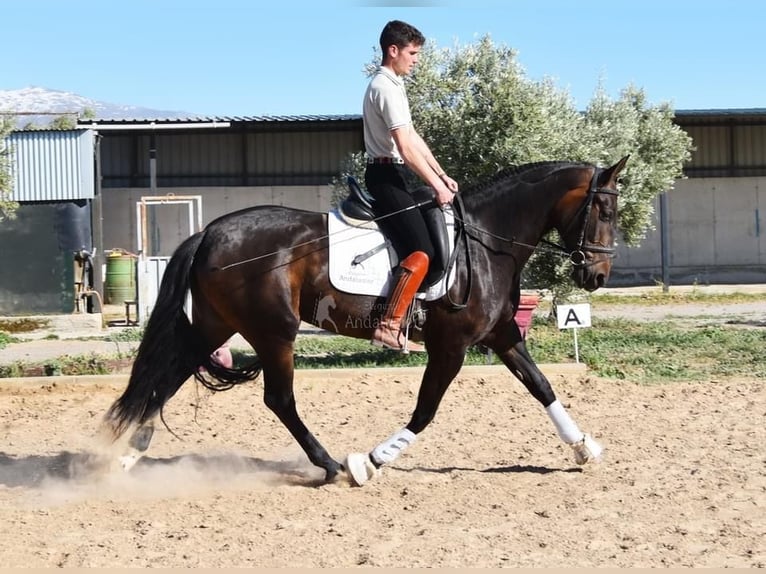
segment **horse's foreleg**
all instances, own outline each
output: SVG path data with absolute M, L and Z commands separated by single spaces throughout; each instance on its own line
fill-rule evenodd
M 542 404 L 555 427 L 558 434 L 562 441 L 572 447 L 576 462 L 581 465 L 591 461 L 598 461 L 603 448 L 589 435 L 582 432 L 555 395 L 548 380 L 529 355 L 523 342 L 519 342 L 506 351 L 495 350 L 499 358 L 524 385 L 533 396 Z
M 465 355 L 465 349 L 458 352 L 443 351 L 437 359 L 430 358 L 420 387 L 416 407 L 408 424 L 372 449 L 369 453 L 352 453 L 348 455 L 345 466 L 355 485 L 360 486 L 378 474 L 381 467 L 394 461 L 416 440 L 417 434 L 424 430 L 433 419 L 440 403 L 448 387 L 461 368 Z

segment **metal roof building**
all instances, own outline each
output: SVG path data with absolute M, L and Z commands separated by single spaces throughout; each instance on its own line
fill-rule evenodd
M 685 172 L 688 177 L 728 177 L 761 176 L 766 175 L 766 108 L 751 109 L 687 110 L 675 111 L 675 123 L 685 130 L 692 138 L 695 146 L 691 161 L 685 166 Z
M 21 202 L 18 220 L 0 228 L 0 242 L 5 245 L 23 245 L 22 252 L 4 249 L 0 264 L 16 272 L 0 277 L 0 311 L 71 311 L 71 293 L 60 291 L 71 283 L 71 270 L 67 270 L 72 251 L 83 246 L 102 252 L 115 248 L 150 251 L 154 255 L 168 255 L 189 232 L 190 218 L 168 206 L 147 208 L 146 230 L 136 216 L 137 206 L 148 198 L 179 196 L 199 198 L 203 225 L 219 215 L 266 202 L 322 212 L 330 207 L 331 182 L 350 153 L 363 150 L 362 118 L 358 115 L 305 115 L 80 120 L 75 130 L 14 132 L 9 140 L 16 150 L 17 200 Z M 677 181 L 674 191 L 656 205 L 658 232 L 650 232 L 640 248 L 620 248 L 611 285 L 655 283 L 667 266 L 674 281 L 720 282 L 725 281 L 766 282 L 766 236 L 761 232 L 766 193 L 766 109 L 727 110 L 676 110 L 674 121 L 692 137 L 696 149 L 684 170 L 689 179 Z M 97 264 L 96 289 L 102 289 L 103 273 Z
M 48 130 L 20 131 L 11 133 L 6 144 L 10 147 L 11 157 L 14 172 L 12 197 L 18 202 L 63 201 L 94 198 L 93 154 L 94 138 L 92 130 L 82 130 L 62 131 Z
M 342 115 L 338 116 L 271 116 L 217 117 L 141 120 L 107 120 L 81 121 L 78 126 L 95 130 L 100 135 L 102 183 L 103 188 L 128 187 L 152 187 L 151 177 L 156 176 L 156 187 L 326 185 L 336 175 L 342 160 L 349 152 L 363 149 L 361 116 Z M 152 159 L 156 160 L 156 173 L 152 173 Z

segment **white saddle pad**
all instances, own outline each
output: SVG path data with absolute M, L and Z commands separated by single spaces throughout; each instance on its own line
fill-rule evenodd
M 377 296 L 388 295 L 393 277 L 388 249 L 384 247 L 357 264 L 353 264 L 354 258 L 377 248 L 385 243 L 385 239 L 375 222 L 359 221 L 352 225 L 344 221 L 338 210 L 334 208 L 328 214 L 329 262 L 330 281 L 336 289 L 353 294 Z M 453 268 L 448 275 L 447 280 L 442 280 L 416 296 L 421 299 L 432 300 L 440 298 L 453 283 L 455 274 Z M 447 227 L 450 249 L 454 249 L 454 216 L 450 207 L 442 209 Z

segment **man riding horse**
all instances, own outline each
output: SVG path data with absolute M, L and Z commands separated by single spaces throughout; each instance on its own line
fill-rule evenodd
M 365 183 L 368 191 L 375 200 L 373 207 L 379 219 L 379 226 L 390 239 L 400 261 L 382 318 L 374 331 L 371 342 L 375 345 L 401 350 L 405 349 L 401 328 L 402 320 L 428 270 L 429 262 L 434 258 L 434 248 L 425 222 L 412 195 L 412 182 L 416 174 L 434 190 L 436 203 L 441 206 L 450 203 L 458 188 L 458 183 L 447 175 L 413 126 L 403 77 L 411 72 L 417 62 L 420 50 L 425 41 L 420 31 L 406 23 L 395 20 L 387 23 L 380 36 L 380 44 L 383 55 L 382 64 L 370 81 L 363 102 L 364 137 L 367 160 Z M 409 342 L 407 350 L 424 351 L 424 346 Z

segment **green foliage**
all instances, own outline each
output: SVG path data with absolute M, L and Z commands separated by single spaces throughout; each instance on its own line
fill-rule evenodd
M 142 340 L 144 333 L 144 327 L 128 327 L 130 328 L 121 329 L 108 335 L 107 340 L 117 343 L 122 342 L 139 342 Z
M 369 341 L 349 338 L 319 335 L 321 336 L 302 336 L 297 339 L 295 349 L 295 362 L 296 368 L 340 368 L 349 367 L 360 368 L 424 366 L 428 356 L 424 353 L 413 353 L 405 355 L 399 352 L 371 347 Z M 489 360 L 485 352 L 477 348 L 471 348 L 464 364 L 486 364 Z M 242 361 L 247 364 L 247 359 Z
M 637 245 L 651 227 L 655 196 L 672 189 L 674 182 L 683 177 L 682 166 L 691 157 L 692 139 L 673 122 L 673 112 L 668 104 L 650 105 L 641 89 L 629 85 L 614 102 L 597 86 L 592 100 L 584 111 L 577 110 L 568 92 L 556 87 L 552 80 L 533 81 L 527 78 L 512 48 L 494 44 L 488 35 L 473 44 L 442 49 L 428 43 L 421 52 L 420 61 L 406 82 L 414 123 L 448 173 L 464 186 L 484 179 L 509 166 L 548 160 L 584 161 L 607 167 L 629 153 L 630 159 L 622 176 L 620 200 L 620 232 L 627 245 Z M 570 269 L 557 255 L 539 250 L 525 267 L 524 288 L 551 288 L 559 301 L 574 290 L 568 278 Z M 367 73 L 371 73 L 379 59 L 366 66 Z
M 643 90 L 630 86 L 623 91 L 619 100 L 611 102 L 600 88 L 585 113 L 585 125 L 591 132 L 592 158 L 603 163 L 609 163 L 626 154 L 631 154 L 627 167 L 621 177 L 622 183 L 619 206 L 621 234 L 628 245 L 637 245 L 651 227 L 655 197 L 661 193 L 672 190 L 677 179 L 683 178 L 683 164 L 691 158 L 692 144 L 691 138 L 678 126 L 673 123 L 673 111 L 667 103 L 649 107 Z
M 594 320 L 592 328 L 578 330 L 580 358 L 597 377 L 631 380 L 637 382 L 654 382 L 674 380 L 705 380 L 726 376 L 766 377 L 766 358 L 761 351 L 766 343 L 766 332 L 761 330 L 715 326 L 695 327 L 684 327 L 669 321 L 641 323 L 620 319 Z M 539 362 L 564 362 L 575 360 L 572 330 L 560 330 L 554 325 L 535 322 L 527 339 L 527 346 L 532 357 Z
M 599 377 L 645 383 L 679 380 L 707 380 L 730 377 L 766 377 L 766 330 L 741 326 L 719 325 L 685 326 L 682 322 L 666 321 L 640 322 L 618 319 L 593 319 L 593 328 L 578 330 L 579 357 L 592 374 Z M 301 335 L 295 342 L 295 364 L 297 369 L 318 368 L 362 368 L 424 366 L 428 357 L 421 353 L 403 354 L 371 347 L 369 341 L 329 335 Z M 530 355 L 538 363 L 571 363 L 575 360 L 572 330 L 559 330 L 553 320 L 535 315 L 526 340 Z M 74 375 L 107 374 L 114 369 L 115 355 L 90 354 L 75 356 L 65 355 L 38 365 L 48 374 Z M 472 347 L 466 358 L 465 365 L 499 364 L 497 357 L 478 347 Z M 24 377 L 35 366 L 19 361 L 0 366 L 0 377 Z M 235 366 L 240 367 L 253 361 L 252 349 L 231 349 Z M 15 340 L 0 332 L 0 347 Z M 131 359 L 135 352 L 117 354 L 118 359 Z M 710 301 L 720 301 L 717 296 Z
M 609 166 L 625 155 L 631 156 L 622 178 L 620 211 L 622 232 L 629 245 L 641 238 L 649 225 L 655 196 L 672 188 L 675 180 L 683 176 L 682 165 L 691 158 L 691 138 L 673 122 L 673 112 L 668 104 L 649 105 L 642 90 L 632 86 L 625 88 L 617 101 L 611 101 L 600 86 L 584 113 L 577 110 L 567 92 L 557 88 L 551 80 L 534 81 L 527 78 L 512 49 L 494 44 L 488 35 L 475 44 L 447 50 L 426 47 L 407 85 L 414 121 L 444 167 L 461 182 L 473 182 L 490 176 L 507 166 L 546 160 L 584 161 Z
M 85 355 L 65 355 L 53 360 L 47 361 L 44 365 L 44 370 L 47 376 L 65 375 L 70 376 L 96 375 L 109 374 L 110 370 L 108 358 L 95 353 L 90 353 Z
M 699 302 L 711 305 L 711 310 L 715 311 L 713 304 L 725 304 L 759 302 L 763 301 L 766 307 L 766 297 L 761 293 L 746 293 L 742 292 L 720 293 L 705 293 L 695 289 L 687 292 L 671 290 L 667 292 L 643 293 L 636 295 L 624 295 L 598 291 L 589 295 L 588 299 L 595 309 L 609 306 L 630 305 L 640 305 L 653 306 L 672 303 L 690 303 Z
M 4 331 L 8 333 L 27 333 L 48 327 L 50 324 L 50 320 L 43 318 L 33 318 L 21 317 L 19 318 L 0 318 L 0 331 Z
M 13 179 L 11 157 L 12 151 L 7 139 L 14 126 L 14 121 L 12 116 L 4 115 L 0 115 L 0 222 L 6 219 L 14 219 L 19 204 L 12 200 L 13 184 Z
M 343 199 L 348 195 L 349 191 L 347 180 L 349 176 L 354 177 L 361 186 L 364 187 L 364 182 L 365 156 L 364 152 L 358 152 L 349 155 L 343 159 L 340 168 L 340 174 L 332 178 L 331 185 L 331 206 L 338 206 Z
M 0 378 L 9 378 L 22 377 L 24 374 L 24 363 L 20 361 L 16 361 L 9 364 L 0 365 Z
M 76 128 L 77 122 L 76 118 L 70 114 L 63 114 L 54 118 L 50 123 L 50 129 L 59 130 L 71 130 Z
M 0 331 L 0 349 L 4 348 L 9 344 L 17 341 L 17 339 L 12 336 L 8 333 Z

